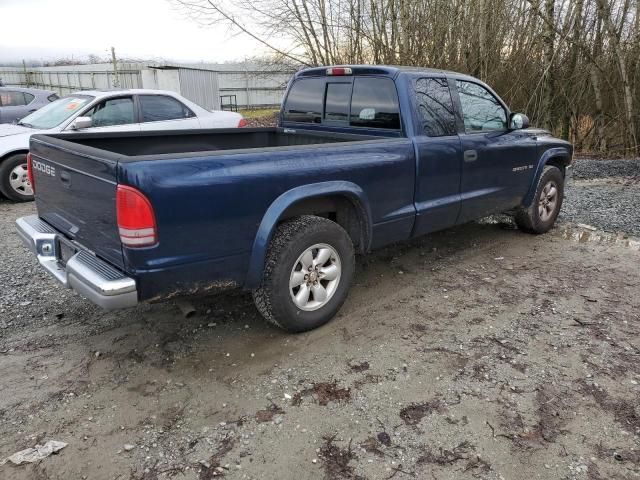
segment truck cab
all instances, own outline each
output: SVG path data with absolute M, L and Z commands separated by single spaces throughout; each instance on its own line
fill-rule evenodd
M 566 142 L 553 138 L 549 132 L 530 128 L 526 115 L 512 112 L 492 88 L 472 76 L 447 71 L 409 67 L 386 67 L 351 66 L 308 69 L 297 74 L 290 84 L 279 119 L 284 128 L 325 130 L 343 133 L 363 133 L 388 137 L 412 137 L 415 147 L 415 220 L 411 226 L 412 236 L 424 234 L 512 208 L 528 194 L 541 156 L 550 148 L 561 148 L 550 154 L 562 169 L 570 162 L 572 147 Z

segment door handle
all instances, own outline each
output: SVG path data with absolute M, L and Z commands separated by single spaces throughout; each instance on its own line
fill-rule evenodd
M 478 154 L 476 150 L 467 150 L 465 151 L 464 152 L 464 161 L 467 162 L 472 162 L 477 160 L 478 156 Z

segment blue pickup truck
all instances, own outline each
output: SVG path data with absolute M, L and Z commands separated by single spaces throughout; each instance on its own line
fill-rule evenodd
M 300 71 L 292 78 L 283 101 L 277 128 L 130 133 L 33 135 L 28 163 L 38 214 L 17 219 L 18 232 L 40 262 L 57 280 L 104 308 L 113 309 L 236 287 L 251 290 L 258 310 L 269 321 L 290 332 L 306 331 L 328 322 L 344 303 L 354 276 L 354 255 L 500 212 L 512 213 L 519 228 L 529 233 L 544 233 L 553 226 L 563 201 L 563 188 L 572 160 L 572 146 L 542 130 L 529 128 L 527 116 L 512 112 L 492 89 L 475 78 L 456 73 L 430 69 L 377 66 L 318 67 Z

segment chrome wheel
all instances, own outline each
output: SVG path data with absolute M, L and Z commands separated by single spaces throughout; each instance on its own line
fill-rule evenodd
M 23 164 L 20 164 L 13 168 L 10 173 L 9 178 L 9 183 L 12 189 L 19 194 L 25 196 L 33 196 L 33 190 L 28 178 L 27 163 Z
M 291 297 L 297 307 L 306 311 L 316 310 L 328 303 L 336 291 L 341 277 L 341 262 L 337 251 L 328 244 L 316 244 L 304 251 L 296 261 L 291 272 L 289 285 Z
M 559 200 L 557 184 L 553 181 L 549 181 L 544 187 L 541 193 L 538 208 L 539 217 L 541 221 L 546 222 L 554 215 Z

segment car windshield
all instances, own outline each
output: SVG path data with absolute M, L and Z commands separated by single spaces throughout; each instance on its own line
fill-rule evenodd
M 42 129 L 48 129 L 56 127 L 76 113 L 84 106 L 91 102 L 95 97 L 87 95 L 72 95 L 72 96 L 61 98 L 49 104 L 21 119 L 18 125 L 23 125 L 31 128 Z

